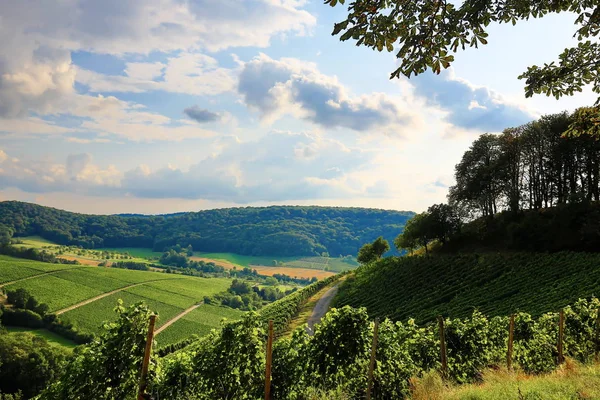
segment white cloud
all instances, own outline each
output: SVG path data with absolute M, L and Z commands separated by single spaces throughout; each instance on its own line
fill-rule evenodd
M 116 75 L 107 75 L 84 69 L 78 68 L 76 78 L 78 82 L 88 86 L 90 91 L 98 93 L 105 92 L 121 92 L 140 93 L 150 91 L 161 91 L 199 95 L 215 95 L 232 90 L 235 85 L 234 71 L 219 67 L 217 62 L 214 58 L 201 54 L 184 53 L 167 59 L 166 64 L 158 63 L 128 63 L 125 71 L 128 76 Z M 157 81 L 158 77 L 163 79 Z
M 91 155 L 87 154 L 79 154 L 69 155 L 65 164 L 42 161 L 28 160 L 24 162 L 17 159 L 11 159 L 4 153 L 6 157 L 2 163 L 2 170 L 0 174 L 0 189 L 15 187 L 28 192 L 37 193 L 56 191 L 91 194 L 100 194 L 105 190 L 117 187 L 122 177 L 122 173 L 113 165 L 103 168 L 93 163 Z
M 404 100 L 386 94 L 380 93 L 358 96 L 351 96 L 348 91 L 336 78 L 320 73 L 315 64 L 300 61 L 296 59 L 284 58 L 278 61 L 262 54 L 245 64 L 240 74 L 238 90 L 250 108 L 258 110 L 265 121 L 271 122 L 287 114 L 305 119 L 325 128 L 347 128 L 360 132 L 381 133 L 402 136 L 415 129 L 415 125 L 419 124 L 419 116 Z
M 426 73 L 413 78 L 410 82 L 414 87 L 414 94 L 423 98 L 429 106 L 438 107 L 446 113 L 445 120 L 452 125 L 449 129 L 454 131 L 463 130 L 481 132 L 485 131 L 492 132 L 499 132 L 506 128 L 523 124 L 536 118 L 535 114 L 523 106 L 504 99 L 501 95 L 485 87 L 473 85 L 466 80 L 455 76 L 452 69 L 443 72 L 438 76 L 430 73 Z
M 241 2 L 234 0 L 158 0 L 136 1 L 109 0 L 97 1 L 81 0 L 41 1 L 33 3 L 17 0 L 0 1 L 0 113 L 0 117 L 15 117 L 25 115 L 29 112 L 45 113 L 57 111 L 55 102 L 72 94 L 76 71 L 71 62 L 70 52 L 80 50 L 102 54 L 148 54 L 154 51 L 165 52 L 205 49 L 213 51 L 235 46 L 267 46 L 273 36 L 289 32 L 303 34 L 315 24 L 315 18 L 302 8 L 303 2 L 272 0 L 253 0 Z M 196 69 L 203 61 L 191 54 L 187 59 L 174 60 L 170 87 L 182 92 L 190 68 Z M 150 81 L 161 72 L 161 66 L 154 63 L 150 65 L 129 64 L 125 84 L 134 85 L 141 82 Z M 199 77 L 190 84 L 194 93 L 215 90 L 208 82 Z M 229 79 L 219 69 L 208 73 L 209 79 L 214 79 L 219 87 L 227 86 Z M 93 78 L 84 76 L 80 79 Z
M 340 198 L 365 192 L 367 185 L 357 185 L 352 175 L 366 169 L 374 154 L 358 149 L 349 148 L 337 141 L 309 133 L 298 134 L 274 131 L 255 141 L 241 141 L 235 137 L 220 139 L 220 152 L 204 159 L 185 170 L 169 165 L 163 168 L 153 169 L 144 164 L 123 173 L 112 165 L 102 168 L 94 163 L 90 154 L 70 154 L 64 164 L 59 163 L 11 160 L 5 155 L 0 174 L 0 189 L 15 188 L 33 193 L 60 192 L 78 193 L 90 195 L 110 195 L 133 196 L 139 198 L 163 198 L 200 199 L 238 203 L 246 203 L 260 201 L 281 201 L 296 199 Z

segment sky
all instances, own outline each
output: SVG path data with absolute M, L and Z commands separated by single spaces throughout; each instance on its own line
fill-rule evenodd
M 418 211 L 445 200 L 455 166 L 476 137 L 526 123 L 542 115 L 594 104 L 596 98 L 590 90 L 559 100 L 542 96 L 525 99 L 522 81 L 516 78 L 530 66 L 556 60 L 561 50 L 574 44 L 575 15 L 561 14 L 511 25 L 490 25 L 487 46 L 459 52 L 451 68 L 438 76 L 428 72 L 415 78 L 388 79 L 398 63 L 393 54 L 359 47 L 330 35 L 334 24 L 344 19 L 347 8 L 325 6 L 321 0 L 5 0 L 0 3 L 0 139 L 0 200 L 19 200 L 85 213 L 166 213 L 226 207 L 259 206 L 276 204 L 353 206 Z

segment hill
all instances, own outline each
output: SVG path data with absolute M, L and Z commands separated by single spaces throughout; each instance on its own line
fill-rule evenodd
M 205 278 L 146 271 L 72 265 L 53 264 L 0 256 L 0 289 L 7 291 L 23 288 L 39 302 L 48 305 L 48 312 L 58 314 L 61 320 L 73 324 L 79 332 L 84 334 L 95 333 L 103 322 L 115 319 L 114 309 L 120 298 L 126 306 L 142 301 L 159 314 L 157 328 L 161 327 L 191 307 L 201 303 L 206 296 L 211 296 L 227 289 L 231 283 L 231 278 Z M 167 328 L 156 338 L 161 347 L 181 340 L 193 334 L 203 335 L 212 329 L 218 327 L 222 318 L 235 319 L 241 315 L 242 311 L 208 304 L 202 304 Z
M 43 238 L 64 245 L 79 245 L 86 248 L 119 247 L 151 248 L 160 252 L 167 246 L 178 244 L 185 246 L 192 245 L 195 251 L 234 253 L 244 255 L 292 256 L 319 255 L 326 252 L 333 256 L 346 255 L 355 255 L 361 245 L 382 235 L 390 241 L 401 232 L 405 222 L 415 214 L 408 212 L 361 208 L 284 206 L 232 208 L 154 216 L 143 216 L 91 215 L 74 213 L 28 203 L 9 201 L 0 203 L 0 236 L 27 236 L 38 235 Z
M 348 305 L 355 307 L 366 307 L 370 317 L 385 317 L 404 321 L 412 317 L 418 322 L 430 322 L 440 315 L 451 317 L 466 317 L 477 309 L 490 316 L 505 315 L 518 311 L 526 311 L 534 315 L 560 308 L 581 298 L 600 294 L 600 254 L 588 253 L 562 252 L 552 254 L 534 253 L 504 253 L 463 254 L 404 257 L 388 257 L 369 265 L 358 268 L 341 286 L 334 302 L 337 307 Z

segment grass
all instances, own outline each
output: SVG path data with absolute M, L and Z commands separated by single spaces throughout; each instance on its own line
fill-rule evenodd
M 221 321 L 225 318 L 228 320 L 237 320 L 244 312 L 221 306 L 203 304 L 177 321 L 158 335 L 156 337 L 159 346 L 163 346 L 178 342 L 194 334 L 201 336 L 220 326 Z
M 289 336 L 297 328 L 307 323 L 311 315 L 316 304 L 319 300 L 327 291 L 331 289 L 331 286 L 327 286 L 322 289 L 313 295 L 301 308 L 297 316 L 291 320 L 286 332 L 283 336 Z
M 24 242 L 21 244 L 14 245 L 20 247 L 35 248 L 40 249 L 44 247 L 51 246 L 60 246 L 50 241 L 39 236 L 29 236 L 27 237 L 18 237 L 14 238 Z
M 274 267 L 274 261 L 283 262 L 285 267 L 322 270 L 327 267 L 329 271 L 340 272 L 350 269 L 356 268 L 356 266 L 346 263 L 337 258 L 331 258 L 315 256 L 313 257 L 290 257 L 268 256 L 252 256 L 240 255 L 232 253 L 222 253 L 194 252 L 194 256 L 197 257 L 227 262 L 232 264 L 238 268 L 242 268 L 247 267 L 255 269 L 257 266 Z
M 537 376 L 529 376 L 516 372 L 509 372 L 505 370 L 488 371 L 483 374 L 483 382 L 476 384 L 457 386 L 444 384 L 439 376 L 435 373 L 426 374 L 423 378 L 413 379 L 414 387 L 411 400 L 508 400 L 512 399 L 519 400 L 523 399 L 532 400 L 600 399 L 600 365 L 580 365 L 568 360 L 559 370 L 550 374 Z
M 8 326 L 10 327 L 5 327 L 8 332 L 26 332 L 43 338 L 47 340 L 51 345 L 60 346 L 69 349 L 76 348 L 77 344 L 54 333 L 45 329 L 36 329 L 34 330 L 26 328 L 16 327 Z

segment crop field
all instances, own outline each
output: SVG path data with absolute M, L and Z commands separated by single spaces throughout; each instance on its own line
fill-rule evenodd
M 76 307 L 61 314 L 61 318 L 73 322 L 82 332 L 95 332 L 102 323 L 114 320 L 116 316 L 114 310 L 120 298 L 126 306 L 143 300 L 159 316 L 157 327 L 161 326 L 188 308 L 201 302 L 205 296 L 210 296 L 223 291 L 229 287 L 231 280 L 226 278 L 203 278 L 146 271 L 54 264 L 19 259 L 3 256 L 0 260 L 0 282 L 8 282 L 4 289 L 9 290 L 24 288 L 40 302 L 48 304 L 51 312 Z M 221 317 L 237 316 L 240 312 L 222 307 L 216 307 L 206 312 L 206 326 L 216 327 L 215 318 L 220 321 Z M 165 337 L 185 338 L 185 334 L 176 332 L 182 324 L 169 326 L 164 332 Z M 196 323 L 199 317 L 192 317 L 191 321 Z M 90 300 L 94 300 L 84 305 L 77 305 Z M 200 331 L 205 332 L 209 329 L 201 327 Z M 21 281 L 11 282 L 24 278 L 29 278 Z M 54 269 L 58 270 L 44 275 Z
M 201 336 L 207 334 L 211 330 L 219 327 L 222 320 L 225 318 L 230 321 L 238 319 L 244 312 L 232 309 L 214 305 L 203 304 L 178 320 L 172 325 L 155 337 L 160 347 L 178 342 L 194 334 Z
M 444 256 L 387 258 L 366 267 L 362 267 L 340 287 L 334 306 L 366 307 L 370 316 L 382 318 L 389 317 L 395 320 L 414 318 L 418 323 L 433 321 L 439 315 L 454 317 L 469 316 L 475 308 L 490 316 L 507 315 L 521 310 L 529 312 L 535 316 L 550 310 L 556 310 L 581 298 L 600 295 L 600 255 L 593 253 L 560 252 L 551 254 L 537 253 L 491 253 Z

